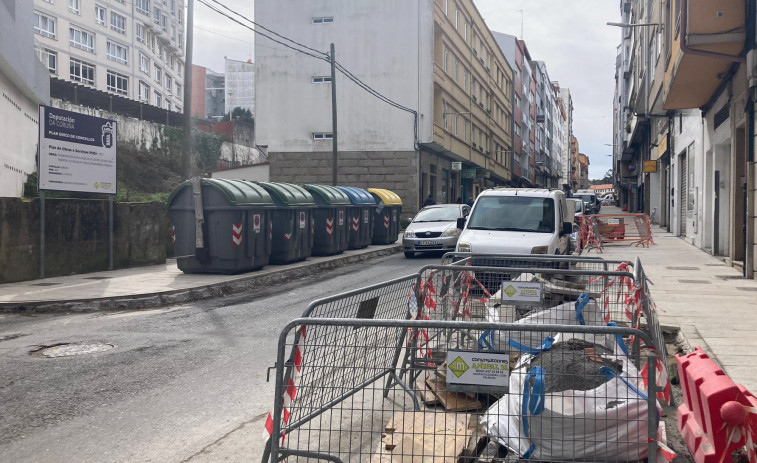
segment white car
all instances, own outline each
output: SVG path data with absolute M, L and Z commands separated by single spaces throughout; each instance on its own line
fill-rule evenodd
M 456 251 L 483 254 L 559 254 L 566 255 L 571 253 L 570 235 L 573 231 L 573 209 L 568 207 L 565 194 L 559 190 L 507 188 L 497 188 L 482 192 L 478 197 L 459 237 Z M 463 219 L 459 219 L 458 226 L 462 225 Z

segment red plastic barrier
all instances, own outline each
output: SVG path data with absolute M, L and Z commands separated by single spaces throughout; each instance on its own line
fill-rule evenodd
M 720 463 L 724 456 L 744 445 L 744 435 L 734 443 L 734 435 L 730 433 L 727 424 L 721 416 L 721 409 L 727 403 L 735 401 L 745 406 L 752 406 L 742 386 L 737 386 L 698 346 L 694 352 L 684 356 L 676 355 L 676 361 L 684 402 L 677 410 L 678 428 L 696 463 Z

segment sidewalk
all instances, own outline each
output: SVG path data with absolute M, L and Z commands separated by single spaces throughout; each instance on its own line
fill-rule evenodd
M 185 274 L 177 268 L 176 259 L 168 259 L 165 264 L 100 272 L 6 284 L 0 284 L 0 312 L 25 312 L 80 311 L 138 309 L 181 303 L 232 294 L 281 283 L 296 278 L 359 262 L 400 252 L 403 248 L 399 242 L 389 245 L 374 245 L 358 250 L 348 250 L 339 255 L 323 257 L 310 257 L 306 260 L 286 265 L 269 265 L 257 271 L 233 275 L 201 274 Z
M 593 250 L 587 255 L 613 259 L 633 259 L 638 256 L 652 285 L 650 291 L 659 311 L 661 324 L 678 327 L 692 347 L 698 346 L 719 362 L 727 374 L 737 383 L 741 383 L 750 391 L 757 391 L 757 301 L 757 281 L 743 279 L 742 273 L 694 246 L 656 226 L 652 231 L 655 244 L 648 248 L 629 246 L 625 244 L 605 245 L 603 254 L 598 254 Z M 601 213 L 620 213 L 619 208 L 602 208 Z

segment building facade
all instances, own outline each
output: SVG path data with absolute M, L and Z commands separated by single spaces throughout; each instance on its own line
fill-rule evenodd
M 224 73 L 218 73 L 202 66 L 192 65 L 192 116 L 210 120 L 219 120 L 223 118 L 226 113 L 225 78 Z
M 756 10 L 754 1 L 732 0 L 720 2 L 699 2 L 683 0 L 632 2 L 620 1 L 622 22 L 649 26 L 624 27 L 617 61 L 615 119 L 615 179 L 621 201 L 634 210 L 653 214 L 660 225 L 698 247 L 742 269 L 747 277 L 753 277 L 755 231 L 754 196 L 754 93 L 756 69 L 754 63 Z
M 36 160 L 38 133 L 38 104 L 50 104 L 50 79 L 46 68 L 34 57 L 32 21 L 33 15 L 33 8 L 31 3 L 25 0 L 0 0 L 0 92 L 3 96 L 0 100 L 0 186 L 0 197 L 20 197 L 23 193 L 23 185 L 28 175 L 36 171 Z
M 184 63 L 184 0 L 33 0 L 33 26 L 35 47 L 38 57 L 48 68 L 52 76 L 176 112 L 181 112 L 183 107 Z
M 337 62 L 381 95 L 402 106 L 398 108 L 377 98 L 343 75 L 337 73 L 336 86 L 337 116 L 337 184 L 389 188 L 403 198 L 405 216 L 414 213 L 429 195 L 438 203 L 472 199 L 484 188 L 512 183 L 513 97 L 513 71 L 471 0 L 422 0 L 417 2 L 357 0 L 326 5 L 300 0 L 282 3 L 272 0 L 256 1 L 256 18 L 273 29 L 315 49 L 327 51 L 334 42 Z M 331 78 L 328 58 L 321 60 L 258 40 L 255 52 L 256 135 L 259 143 L 268 146 L 271 180 L 332 183 L 332 147 Z
M 559 96 L 558 100 L 564 112 L 565 116 L 563 124 L 562 137 L 562 148 L 560 178 L 558 182 L 559 187 L 569 194 L 572 190 L 571 177 L 572 155 L 573 121 L 573 102 L 569 88 L 559 88 L 558 92 Z
M 254 64 L 251 60 L 245 61 L 238 61 L 225 58 L 224 86 L 225 112 L 230 113 L 235 108 L 239 107 L 250 111 L 254 115 Z

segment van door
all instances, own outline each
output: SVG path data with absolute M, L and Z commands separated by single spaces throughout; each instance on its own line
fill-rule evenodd
M 556 209 L 557 218 L 556 225 L 556 232 L 557 240 L 556 253 L 559 254 L 564 255 L 568 254 L 570 239 L 570 235 L 562 235 L 563 222 L 567 221 L 566 218 L 566 214 L 568 210 L 566 198 L 555 198 L 558 205 Z

